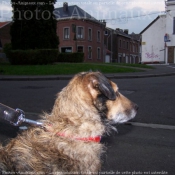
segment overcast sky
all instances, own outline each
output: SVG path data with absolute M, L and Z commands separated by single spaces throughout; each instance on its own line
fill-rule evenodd
M 76 5 L 83 9 L 85 11 L 90 14 L 94 17 L 99 20 L 101 20 L 105 19 L 107 23 L 107 27 L 109 27 L 115 29 L 115 28 L 128 29 L 130 33 L 134 32 L 135 33 L 139 33 L 151 22 L 160 14 L 164 11 L 165 11 L 165 0 L 111 0 L 68 0 L 68 5 Z M 12 14 L 11 10 L 12 11 L 11 7 L 10 0 L 5 0 L 7 1 L 0 0 L 0 21 L 10 20 Z M 55 5 L 55 7 L 62 7 L 64 1 L 59 0 Z

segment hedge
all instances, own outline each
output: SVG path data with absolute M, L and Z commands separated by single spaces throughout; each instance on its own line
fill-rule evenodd
M 62 62 L 77 63 L 85 61 L 84 60 L 84 53 L 80 53 L 76 52 L 77 53 L 62 53 L 58 54 L 57 61 L 58 62 Z
M 58 50 L 56 49 L 44 49 L 40 50 L 11 50 L 9 53 L 9 60 L 11 64 L 16 65 L 29 65 L 44 64 L 48 64 L 52 63 L 56 61 L 58 56 Z
M 12 49 L 11 43 L 6 43 L 3 48 L 3 52 L 5 53 L 7 58 L 9 58 L 9 53 Z

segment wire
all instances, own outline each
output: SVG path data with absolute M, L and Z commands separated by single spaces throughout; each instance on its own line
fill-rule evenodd
M 116 18 L 112 18 L 104 19 L 102 19 L 107 21 L 108 20 L 115 20 L 119 19 L 117 20 L 126 19 L 137 18 L 141 17 L 146 16 L 157 14 L 167 13 L 165 12 L 167 11 L 159 11 L 161 12 L 156 12 L 147 14 L 141 15 L 130 17 L 126 17 Z
M 126 19 L 124 20 L 128 19 L 137 18 L 141 17 L 146 16 L 157 14 L 162 14 L 167 12 L 167 10 L 165 11 L 155 12 L 147 14 L 134 16 L 132 17 L 124 17 L 116 18 L 112 18 L 100 19 L 103 20 L 107 20 L 105 21 L 114 20 L 119 20 Z M 8 18 L 11 19 L 9 17 L 5 17 L 3 18 Z M 170 11 L 174 11 L 175 9 L 174 10 L 170 10 Z M 1 19 L 1 15 L 0 17 Z M 169 12 L 169 11 L 168 10 L 168 12 Z

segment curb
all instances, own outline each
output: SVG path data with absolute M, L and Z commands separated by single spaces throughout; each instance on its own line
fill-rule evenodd
M 54 80 L 69 80 L 75 75 L 70 75 L 68 76 L 0 76 L 0 81 L 37 81 Z M 140 78 L 156 77 L 171 76 L 175 75 L 175 72 L 171 72 L 173 73 L 169 73 L 153 74 L 137 75 L 106 75 L 107 78 L 114 79 L 123 79 Z
M 162 129 L 171 130 L 175 130 L 175 126 L 171 125 L 156 124 L 150 123 L 146 123 L 132 122 L 128 122 L 124 124 L 129 125 L 141 127 L 143 127 L 157 129 Z
M 107 76 L 108 78 L 115 79 L 125 79 L 129 78 L 127 79 L 134 78 L 141 78 L 156 77 L 171 76 L 175 75 L 175 72 L 171 72 L 173 73 L 167 73 L 157 74 L 153 74 L 139 75 L 128 75 L 124 76 L 126 75 L 121 76 L 123 75 L 117 76 Z
M 0 77 L 0 81 L 38 81 L 53 80 L 70 80 L 73 76 L 74 75 L 67 77 L 19 77 L 21 76 L 17 77 Z

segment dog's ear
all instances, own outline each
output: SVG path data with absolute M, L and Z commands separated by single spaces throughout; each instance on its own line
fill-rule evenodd
M 104 95 L 110 100 L 115 100 L 116 98 L 116 93 L 115 93 L 113 88 L 112 87 L 111 83 L 110 82 L 106 77 L 102 76 L 97 76 L 99 77 L 93 78 L 92 82 L 94 90 L 95 88 L 98 92 L 99 91 Z

